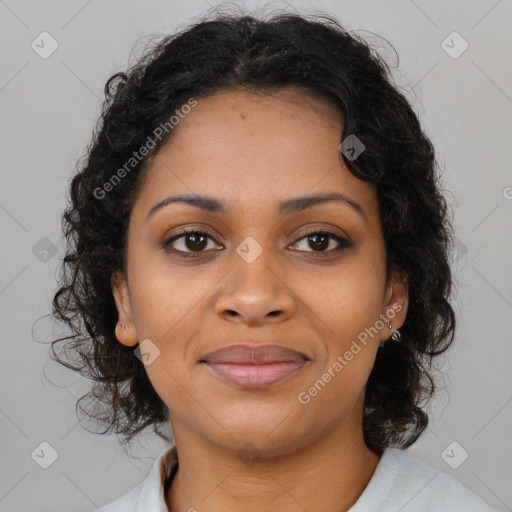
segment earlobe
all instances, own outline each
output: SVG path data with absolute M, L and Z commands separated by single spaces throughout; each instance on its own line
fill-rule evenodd
M 138 343 L 138 339 L 135 332 L 133 325 L 128 325 L 117 322 L 115 330 L 117 340 L 122 344 L 128 346 L 134 346 Z
M 118 321 L 115 330 L 116 337 L 120 343 L 129 346 L 133 346 L 138 343 L 138 339 L 133 320 L 129 291 L 126 278 L 122 272 L 113 272 L 111 279 L 111 287 L 118 314 Z

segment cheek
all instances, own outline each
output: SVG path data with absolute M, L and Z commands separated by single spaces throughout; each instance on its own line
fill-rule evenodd
M 190 324 L 195 324 L 194 316 L 211 287 L 206 274 L 199 278 L 197 270 L 183 267 L 173 268 L 162 254 L 139 251 L 134 251 L 129 275 L 133 309 L 137 329 L 140 335 L 158 340 L 162 344 L 173 337 L 173 333 L 185 328 Z
M 355 256 L 350 264 L 339 267 L 327 276 L 323 276 L 319 279 L 308 279 L 301 287 L 303 297 L 308 297 L 308 305 L 325 326 L 328 337 L 336 339 L 343 344 L 355 337 L 365 329 L 375 324 L 382 312 L 384 289 L 385 269 L 379 265 Z
M 352 259 L 351 263 L 339 268 L 332 274 L 328 285 L 317 287 L 311 286 L 302 292 L 311 299 L 309 306 L 318 320 L 317 325 L 321 332 L 323 347 L 318 351 L 319 363 L 317 378 L 322 381 L 316 387 L 321 389 L 318 404 L 338 403 L 340 407 L 351 407 L 364 390 L 369 375 L 373 367 L 380 340 L 380 333 L 384 324 L 378 320 L 382 312 L 385 278 L 385 267 L 379 264 L 382 259 L 361 257 Z
M 326 422 L 335 421 L 340 411 L 350 411 L 363 396 L 367 380 L 373 367 L 380 339 L 379 330 L 374 330 L 380 314 L 382 305 L 381 299 L 383 291 L 379 285 L 381 277 L 373 272 L 357 272 L 353 268 L 339 274 L 337 279 L 332 281 L 329 290 L 318 290 L 316 294 L 310 293 L 309 297 L 314 297 L 314 302 L 309 305 L 317 320 L 317 331 L 321 331 L 321 341 L 323 346 L 317 351 L 318 363 L 313 376 L 301 390 L 315 405 L 307 405 L 309 412 L 324 410 Z
M 186 407 L 187 403 L 180 398 L 187 394 L 183 392 L 183 383 L 187 383 L 191 369 L 192 359 L 188 360 L 188 349 L 191 345 L 191 340 L 197 339 L 197 331 L 200 325 L 200 319 L 204 298 L 209 288 L 206 282 L 196 282 L 193 277 L 171 272 L 169 268 L 162 268 L 157 265 L 140 265 L 132 272 L 132 301 L 135 323 L 139 340 L 149 339 L 158 348 L 154 349 L 158 355 L 151 364 L 144 366 L 149 378 L 157 393 L 170 408 Z

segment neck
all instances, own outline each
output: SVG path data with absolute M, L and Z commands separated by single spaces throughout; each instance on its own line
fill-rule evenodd
M 278 510 L 291 510 L 317 512 L 328 510 L 339 512 L 347 511 L 357 500 L 369 482 L 380 459 L 380 455 L 370 450 L 364 442 L 361 429 L 337 430 L 293 451 L 281 455 L 252 457 L 248 454 L 243 455 L 218 446 L 186 429 L 173 419 L 173 427 L 179 459 L 179 469 L 166 496 L 166 502 L 170 511 L 189 510 L 216 512 L 229 510 L 235 512 L 262 512 Z

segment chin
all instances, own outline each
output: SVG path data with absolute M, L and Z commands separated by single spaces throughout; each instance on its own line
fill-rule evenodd
M 212 427 L 215 432 L 211 436 L 211 441 L 224 448 L 244 456 L 253 456 L 266 457 L 277 456 L 290 451 L 293 447 L 297 448 L 307 444 L 307 432 L 311 432 L 311 427 L 305 428 L 299 424 L 297 418 L 282 408 L 274 414 L 262 414 L 261 408 L 252 411 L 244 407 L 243 415 L 237 418 L 232 415 L 227 414 L 218 419 L 223 428 L 216 424 L 210 426 L 209 431 Z
M 219 443 L 224 448 L 234 453 L 241 459 L 249 459 L 248 463 L 256 459 L 277 457 L 281 455 L 289 453 L 299 449 L 307 443 L 307 441 L 297 437 L 297 432 L 288 432 L 278 436 L 258 433 L 239 435 L 235 435 L 231 438 L 225 439 L 226 444 Z

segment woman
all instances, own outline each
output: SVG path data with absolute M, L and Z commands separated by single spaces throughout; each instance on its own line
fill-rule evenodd
M 429 423 L 424 408 L 435 389 L 430 366 L 454 339 L 455 319 L 450 303 L 451 277 L 448 257 L 452 230 L 440 185 L 434 151 L 409 103 L 391 82 L 386 64 L 364 41 L 344 30 L 335 19 L 285 14 L 265 20 L 249 16 L 219 15 L 164 39 L 126 73 L 115 74 L 107 83 L 104 110 L 85 162 L 71 182 L 71 202 L 63 217 L 69 244 L 60 288 L 54 299 L 54 314 L 73 329 L 68 352 L 78 358 L 70 362 L 53 352 L 55 358 L 96 381 L 90 415 L 129 441 L 148 425 L 169 441 L 158 428 L 170 421 L 175 442 L 161 455 L 144 481 L 102 511 L 370 511 L 488 511 L 492 509 L 452 477 L 438 471 L 402 450 L 415 442 Z

